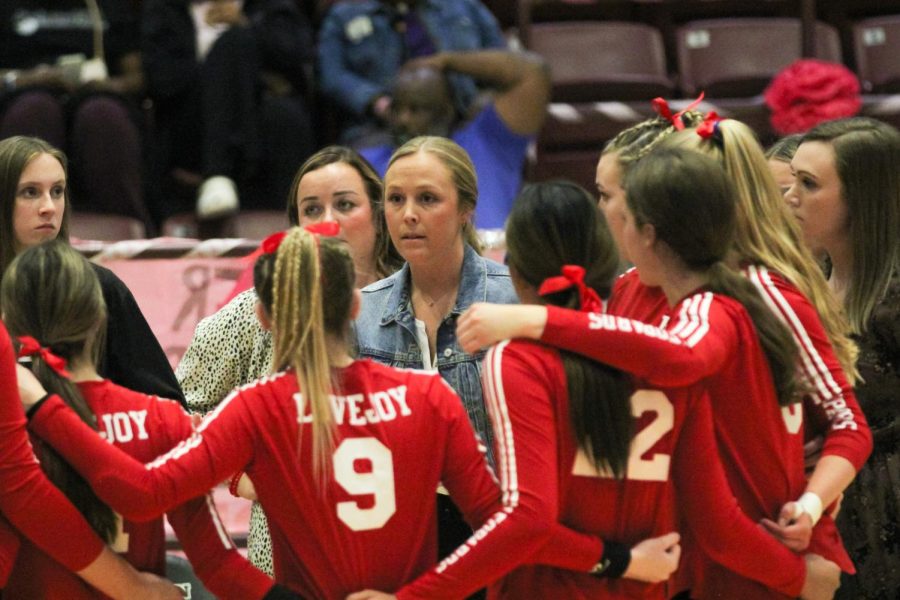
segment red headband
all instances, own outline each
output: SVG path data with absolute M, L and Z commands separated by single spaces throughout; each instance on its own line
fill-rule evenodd
M 701 92 L 697 99 L 692 102 L 682 110 L 673 114 L 666 100 L 661 97 L 657 97 L 651 101 L 651 105 L 657 114 L 666 119 L 679 131 L 685 129 L 682 117 L 685 113 L 697 107 L 705 96 L 705 92 Z
M 340 226 L 338 222 L 332 221 L 326 221 L 324 222 L 314 223 L 303 227 L 306 231 L 317 236 L 332 237 L 339 235 L 340 231 Z M 260 248 L 262 254 L 276 253 L 288 231 L 280 231 L 269 236 L 262 241 Z
M 21 345 L 17 356 L 20 357 L 39 355 L 47 365 L 61 377 L 69 378 L 70 374 L 66 369 L 66 361 L 62 358 L 52 353 L 48 348 L 42 347 L 38 341 L 34 338 L 29 336 L 20 336 L 17 338 Z
M 538 290 L 538 294 L 542 296 L 558 292 L 574 287 L 578 290 L 582 312 L 602 312 L 602 303 L 595 290 L 589 287 L 584 283 L 585 269 L 578 265 L 564 265 L 561 270 L 562 275 L 547 278 L 543 281 Z
M 718 125 L 723 119 L 719 117 L 715 111 L 710 111 L 704 118 L 703 122 L 696 128 L 697 135 L 706 140 L 713 139 L 718 139 L 719 130 Z

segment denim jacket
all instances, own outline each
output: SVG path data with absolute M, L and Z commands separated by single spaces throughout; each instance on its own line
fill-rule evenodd
M 473 427 L 487 446 L 491 457 L 493 436 L 485 409 L 480 380 L 484 350 L 473 355 L 463 351 L 458 344 L 455 331 L 457 318 L 474 302 L 486 302 L 510 304 L 518 302 L 506 267 L 479 255 L 466 244 L 459 289 L 454 307 L 438 328 L 436 346 L 436 364 L 440 374 L 462 399 Z M 415 317 L 412 313 L 409 264 L 405 264 L 398 272 L 364 288 L 361 312 L 355 322 L 359 358 L 367 358 L 399 368 L 423 368 L 421 348 L 417 343 Z
M 394 76 L 406 61 L 404 38 L 393 28 L 398 16 L 395 8 L 386 2 L 374 0 L 336 2 L 323 21 L 320 31 L 319 50 L 319 65 L 320 81 L 323 93 L 356 117 L 362 118 L 371 100 L 377 96 L 388 93 Z M 506 46 L 496 21 L 488 9 L 478 0 L 422 0 L 416 4 L 418 13 L 437 51 L 473 50 Z M 451 79 L 457 101 L 464 102 L 461 106 L 468 106 L 476 91 L 474 83 L 469 77 L 453 75 Z

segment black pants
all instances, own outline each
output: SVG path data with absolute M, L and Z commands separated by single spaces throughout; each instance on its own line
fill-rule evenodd
M 199 68 L 199 76 L 189 89 L 175 97 L 157 101 L 157 132 L 161 148 L 155 160 L 164 178 L 174 166 L 200 174 L 205 178 L 217 175 L 227 176 L 237 183 L 242 208 L 284 209 L 294 175 L 301 165 L 317 149 L 308 108 L 301 95 L 276 95 L 269 92 L 262 80 L 263 66 L 252 31 L 233 27 L 220 36 Z M 182 206 L 163 206 L 155 211 L 162 218 L 186 208 Z M 167 198 L 159 198 L 158 202 L 167 203 Z
M 448 496 L 444 494 L 437 494 L 438 527 L 438 561 L 449 555 L 467 540 L 473 534 L 472 530 L 464 520 L 459 510 Z M 484 600 L 486 596 L 486 590 L 480 590 L 469 597 L 469 600 Z

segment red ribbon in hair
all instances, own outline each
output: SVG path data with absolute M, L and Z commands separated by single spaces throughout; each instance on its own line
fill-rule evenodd
M 20 357 L 39 355 L 46 364 L 61 377 L 69 378 L 70 374 L 66 369 L 66 361 L 62 358 L 52 353 L 48 348 L 42 347 L 38 341 L 34 338 L 29 336 L 20 336 L 17 338 L 21 345 L 17 356 Z
M 701 92 L 697 99 L 692 102 L 682 110 L 673 114 L 667 102 L 664 98 L 660 97 L 655 98 L 651 102 L 652 107 L 657 114 L 671 122 L 675 129 L 679 131 L 685 129 L 682 117 L 685 113 L 697 107 L 705 96 L 705 92 Z
M 723 119 L 719 117 L 715 111 L 710 111 L 704 118 L 703 122 L 696 128 L 697 134 L 702 138 L 708 140 L 714 138 L 718 133 L 718 123 L 722 121 Z
M 288 233 L 285 231 L 281 231 L 270 235 L 261 242 L 260 249 L 262 254 L 269 254 L 277 252 L 280 245 Z
M 602 312 L 602 303 L 595 290 L 589 287 L 584 283 L 585 269 L 577 265 L 564 265 L 561 270 L 562 275 L 547 278 L 543 281 L 538 290 L 538 294 L 542 296 L 562 291 L 573 287 L 577 288 L 580 298 L 581 310 L 587 312 Z
M 219 307 L 220 308 L 244 291 L 253 287 L 253 266 L 258 258 L 262 255 L 276 253 L 288 231 L 280 231 L 272 234 L 263 240 L 259 248 L 242 259 L 248 265 L 241 273 L 231 291 Z M 312 224 L 304 227 L 305 230 L 316 235 L 331 237 L 338 235 L 341 229 L 337 222 L 331 221 Z
M 304 227 L 307 232 L 325 237 L 334 237 L 340 234 L 340 224 L 335 221 L 325 221 L 322 222 L 311 224 Z
M 304 230 L 315 235 L 327 237 L 333 237 L 339 235 L 340 231 L 340 225 L 335 221 L 327 221 L 323 222 L 315 223 L 304 226 Z M 288 232 L 286 231 L 280 231 L 269 236 L 262 241 L 260 248 L 262 254 L 268 254 L 277 252 L 277 251 Z

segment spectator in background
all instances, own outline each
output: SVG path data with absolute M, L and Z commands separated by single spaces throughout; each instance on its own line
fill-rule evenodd
M 195 207 L 199 218 L 212 218 L 234 213 L 240 206 L 276 208 L 287 194 L 296 168 L 316 149 L 306 98 L 308 68 L 313 56 L 313 32 L 310 24 L 294 0 L 145 0 L 143 13 L 142 42 L 149 92 L 156 106 L 157 154 L 152 160 L 157 180 L 165 180 L 174 167 L 203 176 Z M 172 194 L 162 194 L 152 202 L 155 218 L 162 220 L 181 208 L 170 200 Z
M 142 188 L 141 136 L 136 117 L 136 101 L 145 92 L 138 43 L 138 18 L 133 3 L 107 0 L 21 0 L 0 2 L 0 139 L 16 135 L 37 136 L 66 151 L 72 161 L 71 186 L 79 210 L 130 215 L 150 224 Z
M 339 116 L 342 142 L 361 147 L 384 141 L 392 98 L 392 83 L 396 74 L 408 60 L 446 51 L 459 51 L 506 47 L 496 19 L 479 0 L 363 0 L 336 2 L 326 16 L 321 25 L 318 58 L 320 83 L 323 93 L 343 111 Z M 457 110 L 465 114 L 477 93 L 475 82 L 464 74 L 455 74 L 450 79 L 451 98 Z
M 393 151 L 412 138 L 423 135 L 450 137 L 467 152 L 476 168 L 479 196 L 474 221 L 479 228 L 501 228 L 521 185 L 522 175 L 528 145 L 543 123 L 550 96 L 550 82 L 546 65 L 537 55 L 502 50 L 483 50 L 472 52 L 444 52 L 418 60 L 404 68 L 395 80 L 389 119 L 392 137 L 391 143 L 361 149 L 362 153 L 383 176 Z M 465 74 L 498 90 L 495 96 L 468 122 L 454 109 L 450 84 L 445 73 Z
M 42 140 L 35 138 L 17 136 L 0 141 L 0 274 L 22 250 L 52 239 L 68 240 L 68 229 L 71 209 L 68 194 L 65 155 Z M 167 359 L 130 291 L 113 272 L 99 265 L 91 263 L 100 281 L 108 315 L 105 344 L 98 369 L 102 375 L 123 386 L 143 393 L 179 400 L 184 406 L 184 397 Z

